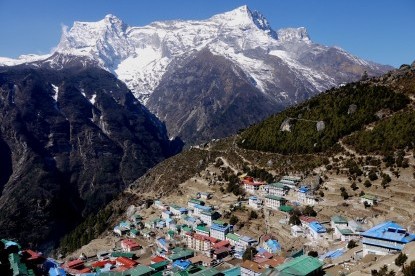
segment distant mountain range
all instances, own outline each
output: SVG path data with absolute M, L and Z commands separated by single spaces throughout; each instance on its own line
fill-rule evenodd
M 246 5 L 231 11 L 216 15 L 206 20 L 194 21 L 177 20 L 153 23 L 142 27 L 130 27 L 114 15 L 107 15 L 103 20 L 96 22 L 75 22 L 71 28 L 64 30 L 60 43 L 51 54 L 42 56 L 26 55 L 16 60 L 0 57 L 0 64 L 11 66 L 24 63 L 60 70 L 73 66 L 97 66 L 114 74 L 126 84 L 136 98 L 165 123 L 170 137 L 180 136 L 184 141 L 191 144 L 233 134 L 237 130 L 257 122 L 289 105 L 301 102 L 320 92 L 339 84 L 357 80 L 366 72 L 370 76 L 383 74 L 393 68 L 363 60 L 348 53 L 340 48 L 323 46 L 312 42 L 305 28 L 290 28 L 273 30 L 265 17 L 256 11 L 251 11 Z

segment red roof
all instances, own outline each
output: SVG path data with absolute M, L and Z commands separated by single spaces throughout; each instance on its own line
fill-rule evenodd
M 222 247 L 217 249 L 214 251 L 214 254 L 220 254 L 224 252 L 228 252 L 232 250 L 231 249 L 226 247 Z
M 208 235 L 199 234 L 195 233 L 194 235 L 193 233 L 193 238 L 194 238 L 201 241 L 208 241 L 212 243 L 215 243 L 219 241 L 219 240 L 213 237 L 207 236 Z
M 276 267 L 281 264 L 284 263 L 285 259 L 286 258 L 279 256 L 277 256 L 272 259 L 267 260 L 264 264 L 266 264 L 272 267 Z
M 73 268 L 79 267 L 84 265 L 84 262 L 82 260 L 78 259 L 71 261 L 67 263 L 66 264 L 65 266 L 69 268 L 75 269 Z
M 119 257 L 116 259 L 116 263 L 130 268 L 138 264 L 137 262 L 128 258 L 124 257 Z
M 213 246 L 215 249 L 223 247 L 226 247 L 230 245 L 230 244 L 229 240 L 225 240 L 221 241 L 217 243 Z
M 125 239 L 127 240 L 122 240 L 121 243 L 122 246 L 125 246 L 130 248 L 139 247 L 141 246 L 134 240 L 130 239 Z
M 42 254 L 31 250 L 29 249 L 22 252 L 23 257 L 24 256 L 26 256 L 26 260 L 30 261 L 40 259 L 38 258 L 43 258 Z
M 316 221 L 318 220 L 312 217 L 302 216 L 300 216 L 299 219 L 304 222 L 307 223 L 314 222 L 312 221 Z
M 91 265 L 93 268 L 100 267 L 102 268 L 103 267 L 107 264 L 109 263 L 113 265 L 115 265 L 115 261 L 108 260 L 104 260 L 102 261 L 98 261 L 94 263 Z
M 153 263 L 158 263 L 166 260 L 166 259 L 160 256 L 157 256 L 151 259 L 152 264 Z
M 117 267 L 111 270 L 111 271 L 118 272 L 122 272 L 130 269 L 130 267 L 122 266 L 118 266 L 120 267 Z
M 79 273 L 87 273 L 91 272 L 91 269 L 87 267 L 84 268 L 80 270 L 79 269 Z

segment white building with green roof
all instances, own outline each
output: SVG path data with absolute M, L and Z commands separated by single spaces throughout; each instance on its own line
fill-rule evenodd
M 265 196 L 265 207 L 276 210 L 278 210 L 280 206 L 285 205 L 285 204 L 287 201 L 285 198 L 277 196 L 272 195 L 269 195 Z

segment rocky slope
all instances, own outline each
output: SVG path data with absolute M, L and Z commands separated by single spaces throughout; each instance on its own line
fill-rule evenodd
M 111 74 L 101 69 L 76 66 L 60 71 L 36 68 L 32 66 L 0 67 L 0 166 L 0 236 L 4 237 L 17 238 L 23 242 L 29 241 L 47 248 L 81 221 L 85 215 L 94 212 L 108 202 L 129 184 L 147 171 L 148 169 L 179 150 L 179 144 L 169 140 L 164 125 L 134 98 L 126 86 Z
M 222 110 L 207 114 L 199 110 L 195 112 L 193 103 L 183 102 L 180 111 L 172 109 L 174 95 L 167 95 L 169 89 L 180 90 L 188 98 L 199 92 L 202 102 L 217 101 L 219 105 L 225 109 L 233 109 L 246 110 L 250 108 L 246 101 L 236 101 L 229 107 L 229 102 L 209 92 L 214 84 L 215 76 L 208 76 L 208 71 L 197 85 L 198 89 L 192 88 L 188 80 L 176 79 L 185 73 L 173 73 L 188 65 L 200 63 L 200 57 L 207 50 L 215 56 L 219 56 L 228 61 L 227 71 L 239 68 L 234 72 L 227 72 L 228 76 L 232 75 L 232 82 L 249 83 L 249 93 L 258 98 L 266 108 L 255 111 L 256 121 L 269 115 L 269 105 L 274 110 L 280 107 L 298 103 L 317 93 L 339 84 L 359 79 L 366 70 L 370 76 L 384 73 L 392 68 L 363 60 L 348 53 L 337 47 L 328 47 L 312 42 L 305 28 L 288 28 L 273 30 L 264 16 L 256 11 L 251 11 L 246 5 L 233 10 L 204 20 L 194 21 L 177 20 L 153 23 L 142 27 L 129 26 L 117 17 L 109 15 L 99 22 L 77 22 L 69 29 L 64 29 L 60 43 L 49 56 L 25 56 L 18 60 L 0 59 L 0 63 L 9 65 L 18 63 L 31 62 L 58 69 L 79 60 L 85 65 L 96 65 L 113 73 L 131 89 L 137 99 L 145 104 L 162 119 L 166 117 L 179 118 L 184 121 L 211 121 L 218 125 L 214 118 L 220 117 Z M 220 122 L 221 127 L 212 128 L 210 124 L 193 124 L 192 132 L 199 134 L 198 141 L 230 135 L 234 132 L 233 122 L 238 120 L 237 113 L 229 114 L 229 120 Z M 190 127 L 178 126 L 169 119 L 165 119 L 170 136 L 179 135 L 187 142 L 193 142 L 196 135 L 188 135 Z M 244 128 L 252 122 L 252 118 L 243 122 Z M 218 85 L 217 90 L 224 94 L 223 86 Z M 208 104 L 202 108 L 210 108 Z M 166 98 L 162 99 L 160 93 Z

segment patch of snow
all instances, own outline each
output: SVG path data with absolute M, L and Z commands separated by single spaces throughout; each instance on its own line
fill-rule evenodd
M 90 102 L 93 106 L 95 104 L 96 98 L 96 94 L 93 94 L 91 98 L 92 99 L 89 99 Z
M 54 91 L 53 98 L 55 101 L 58 101 L 59 87 L 53 84 L 51 84 L 53 88 Z

